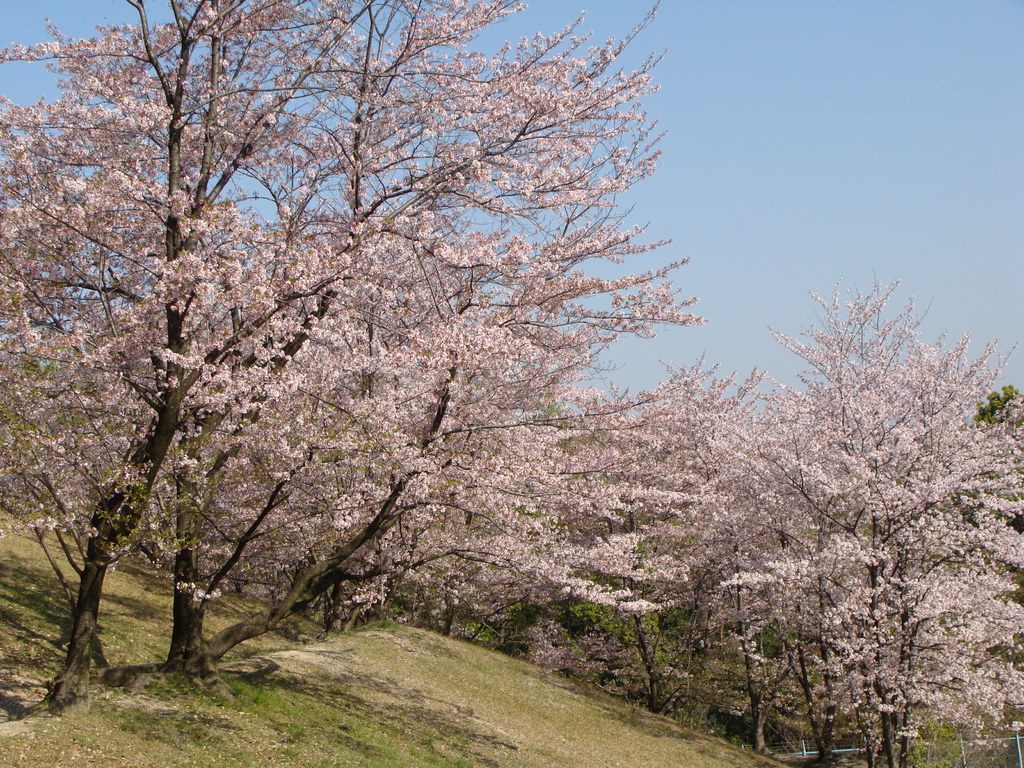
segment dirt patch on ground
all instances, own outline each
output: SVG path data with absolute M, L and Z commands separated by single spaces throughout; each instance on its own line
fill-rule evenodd
M 33 730 L 33 723 L 31 719 L 28 720 L 13 720 L 4 722 L 0 722 L 0 739 L 13 737 L 24 736 L 31 734 Z

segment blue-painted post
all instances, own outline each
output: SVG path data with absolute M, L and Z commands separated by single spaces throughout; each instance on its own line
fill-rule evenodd
M 1022 754 L 1020 733 L 1019 731 L 1015 733 L 1015 742 L 1017 754 L 1018 764 L 1018 768 L 1024 768 L 1024 759 L 1022 759 Z

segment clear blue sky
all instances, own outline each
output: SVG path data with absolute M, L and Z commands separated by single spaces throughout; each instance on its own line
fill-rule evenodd
M 770 340 L 769 325 L 791 334 L 815 320 L 808 290 L 827 294 L 838 279 L 849 287 L 902 279 L 899 300 L 916 296 L 927 338 L 971 332 L 977 349 L 992 339 L 1005 351 L 1024 339 L 1024 9 L 1022 0 L 663 0 L 656 22 L 635 42 L 635 54 L 666 51 L 656 76 L 663 89 L 648 102 L 666 134 L 660 173 L 635 191 L 636 222 L 649 222 L 651 237 L 673 239 L 650 263 L 690 258 L 677 277 L 687 293 L 701 298 L 695 310 L 709 321 L 704 327 L 668 330 L 652 342 L 621 344 L 610 357 L 622 367 L 611 379 L 632 386 L 651 385 L 661 377 L 659 359 L 689 364 L 702 354 L 726 372 L 763 368 L 789 382 L 800 365 Z M 622 34 L 642 17 L 646 3 L 623 0 L 534 0 L 531 7 L 496 30 L 501 38 L 552 30 L 588 11 L 583 26 L 601 39 Z M 127 20 L 130 10 L 124 0 L 42 0 L 6 9 L 3 36 L 23 43 L 44 39 L 41 17 L 48 16 L 67 33 L 84 36 L 94 24 Z M 27 101 L 53 88 L 26 66 L 0 67 L 0 92 Z M 1003 379 L 1024 388 L 1024 347 L 1012 355 Z

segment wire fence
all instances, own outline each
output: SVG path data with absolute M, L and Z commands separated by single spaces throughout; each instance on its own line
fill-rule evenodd
M 782 757 L 812 757 L 817 755 L 818 753 L 813 741 L 805 739 L 774 743 L 768 748 L 772 754 Z M 833 755 L 855 754 L 863 752 L 863 740 L 859 737 L 851 737 L 836 742 L 831 751 Z
M 1010 737 L 970 740 L 948 739 L 916 744 L 914 768 L 1024 768 L 1024 737 L 1018 733 Z
M 1024 768 L 1024 735 L 1018 732 L 1012 736 L 986 739 L 938 738 L 931 740 L 919 740 L 912 745 L 910 765 L 914 768 Z M 810 740 L 799 740 L 770 745 L 770 753 L 783 758 L 815 758 L 818 751 Z M 854 756 L 864 751 L 863 740 L 852 737 L 836 744 L 832 751 L 835 756 Z

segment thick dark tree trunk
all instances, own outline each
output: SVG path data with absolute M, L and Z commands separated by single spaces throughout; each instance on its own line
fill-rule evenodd
M 203 625 L 205 617 L 205 607 L 197 605 L 189 596 L 176 591 L 174 603 L 174 625 L 169 652 L 161 671 L 180 673 L 189 681 L 205 690 L 224 696 L 230 696 L 230 691 L 220 678 L 217 667 L 217 660 L 211 655 L 203 634 Z
M 661 714 L 664 708 L 661 696 L 661 688 L 659 679 L 656 675 L 648 677 L 647 692 L 647 707 L 649 711 L 655 714 Z
M 89 698 L 88 690 L 92 658 L 98 646 L 98 616 L 104 581 L 108 566 L 106 558 L 100 557 L 94 542 L 89 545 L 88 557 L 82 569 L 77 597 L 73 614 L 73 624 L 64 667 L 56 677 L 48 701 L 50 712 L 60 712 L 72 706 L 87 705 Z
M 109 566 L 115 557 L 109 554 L 135 530 L 142 512 L 133 500 L 148 493 L 159 471 L 173 437 L 181 401 L 191 382 L 180 385 L 167 395 L 167 400 L 152 424 L 146 439 L 138 446 L 131 457 L 130 464 L 136 468 L 146 467 L 144 482 L 130 489 L 115 489 L 100 503 L 91 523 L 95 533 L 89 538 L 79 576 L 78 592 L 72 612 L 73 624 L 64 667 L 56 677 L 48 701 L 49 710 L 56 713 L 75 705 L 87 704 L 91 662 L 94 654 L 103 655 L 98 637 L 98 618 L 104 580 Z
M 445 606 L 443 622 L 441 632 L 445 636 L 450 636 L 452 632 L 455 616 L 455 607 L 445 598 Z
M 832 762 L 834 756 L 833 751 L 835 747 L 835 729 L 834 725 L 835 721 L 836 707 L 831 704 L 826 706 L 826 711 L 822 725 L 818 732 L 815 735 L 815 742 L 819 757 L 819 762 L 823 764 Z
M 899 764 L 900 768 L 908 768 L 910 755 L 911 739 L 908 734 L 910 718 L 910 709 L 905 703 L 901 716 L 899 744 Z
M 880 714 L 882 727 L 882 750 L 886 760 L 887 768 L 907 768 L 909 763 L 909 757 L 910 739 L 905 733 L 908 718 L 900 717 L 901 713 L 893 712 L 884 712 Z
M 198 553 L 194 547 L 184 547 L 176 553 L 174 570 L 175 588 L 172 607 L 173 623 L 170 649 L 162 671 L 180 673 L 188 680 L 202 689 L 230 698 L 230 691 L 221 679 L 217 670 L 217 660 L 210 653 L 204 635 L 204 623 L 207 604 L 206 599 L 198 599 L 194 591 L 199 580 Z

